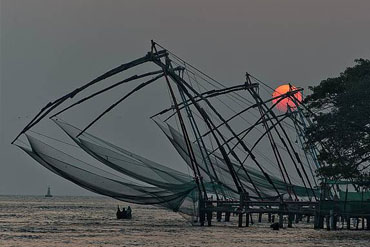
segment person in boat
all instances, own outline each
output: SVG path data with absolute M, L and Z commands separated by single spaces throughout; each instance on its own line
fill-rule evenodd
M 127 213 L 124 207 L 123 207 L 121 211 L 118 205 L 117 210 L 116 214 L 117 218 L 118 219 L 123 219 L 127 217 Z
M 121 215 L 122 213 L 119 207 L 120 206 L 117 206 L 117 210 L 116 215 L 117 219 L 121 219 Z
M 129 205 L 126 211 L 125 207 L 122 207 L 122 210 L 120 210 L 119 206 L 118 206 L 116 214 L 118 220 L 119 219 L 130 219 L 131 217 L 131 209 Z
M 131 219 L 132 215 L 132 211 L 130 206 L 129 205 L 126 211 L 126 217 L 127 219 Z
M 121 216 L 121 218 L 125 219 L 127 215 L 127 213 L 125 207 L 122 207 Z

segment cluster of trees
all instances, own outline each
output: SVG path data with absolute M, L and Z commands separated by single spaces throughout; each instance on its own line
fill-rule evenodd
M 370 183 L 370 73 L 370 60 L 362 59 L 357 59 L 353 67 L 349 67 L 336 78 L 329 78 L 322 81 L 318 86 L 310 87 L 313 93 L 305 98 L 305 103 L 308 109 L 307 114 L 312 120 L 312 125 L 308 128 L 306 133 L 307 139 L 306 146 L 314 145 L 319 149 L 319 154 L 318 158 L 322 166 L 317 170 L 318 174 L 325 178 L 332 180 L 343 179 L 360 182 Z

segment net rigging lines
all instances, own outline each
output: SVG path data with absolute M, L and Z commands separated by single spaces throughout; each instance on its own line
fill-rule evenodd
M 246 81 L 238 85 L 226 86 L 211 77 L 152 40 L 150 51 L 144 56 L 114 68 L 59 98 L 50 102 L 38 112 L 16 137 L 13 142 L 39 163 L 51 171 L 86 189 L 121 200 L 142 204 L 158 205 L 197 218 L 204 224 L 207 209 L 213 202 L 215 196 L 217 204 L 238 201 L 241 209 L 250 202 L 306 200 L 317 200 L 318 190 L 314 185 L 317 179 L 312 171 L 308 173 L 306 169 L 311 168 L 310 157 L 305 154 L 306 164 L 292 141 L 291 131 L 304 131 L 302 123 L 308 124 L 303 115 L 298 115 L 292 109 L 282 114 L 276 114 L 274 110 L 277 104 L 287 98 L 292 99 L 297 105 L 302 103 L 294 99 L 294 94 L 302 89 L 293 89 L 286 93 L 273 98 L 263 99 L 259 92 L 260 87 L 271 89 L 268 85 L 247 73 Z M 96 123 L 102 121 L 116 108 L 146 89 L 160 84 L 168 91 L 171 104 L 150 117 L 160 129 L 183 160 L 191 174 L 186 174 L 180 171 L 174 166 L 160 164 L 102 139 L 89 132 Z M 34 126 L 50 118 L 81 150 L 92 158 L 102 167 L 112 169 L 113 173 L 103 172 L 98 169 L 89 170 L 84 162 L 32 136 Z M 126 92 L 81 128 L 60 120 L 61 116 L 97 98 L 124 87 Z M 112 83 L 113 77 L 128 71 L 134 71 L 136 74 Z M 136 69 L 142 68 L 143 64 L 154 66 L 153 70 L 137 73 Z M 259 149 L 264 145 L 271 148 L 271 154 Z M 38 136 L 58 140 L 43 133 Z M 25 135 L 28 145 L 19 139 Z M 107 81 L 108 85 L 99 85 L 103 81 Z M 310 156 L 314 155 L 314 151 L 310 149 Z M 288 119 L 295 120 L 289 124 Z

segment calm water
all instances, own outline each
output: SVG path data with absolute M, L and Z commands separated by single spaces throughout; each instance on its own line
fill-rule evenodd
M 236 228 L 236 217 L 229 223 L 219 223 L 211 227 L 194 227 L 190 225 L 178 214 L 157 208 L 145 206 L 131 205 L 133 209 L 133 220 L 115 220 L 115 211 L 118 204 L 127 206 L 127 204 L 103 197 L 59 197 L 49 198 L 26 196 L 0 196 L 0 247 L 15 246 L 104 246 L 210 246 L 214 247 L 221 246 L 288 246 L 292 247 L 309 246 L 370 246 L 370 231 L 344 231 L 329 232 L 324 230 L 318 231 L 311 229 L 312 225 L 299 224 L 292 229 L 285 229 L 278 231 L 272 231 L 267 223 L 254 225 L 248 228 Z

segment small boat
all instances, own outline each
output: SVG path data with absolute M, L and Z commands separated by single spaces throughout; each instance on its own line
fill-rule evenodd
M 46 193 L 45 197 L 53 197 L 53 195 L 51 193 L 50 187 L 48 187 L 47 194 Z
M 119 219 L 131 219 L 132 217 L 132 213 L 131 208 L 132 207 L 128 206 L 127 210 L 123 207 L 121 211 L 118 205 L 116 216 L 118 220 Z

